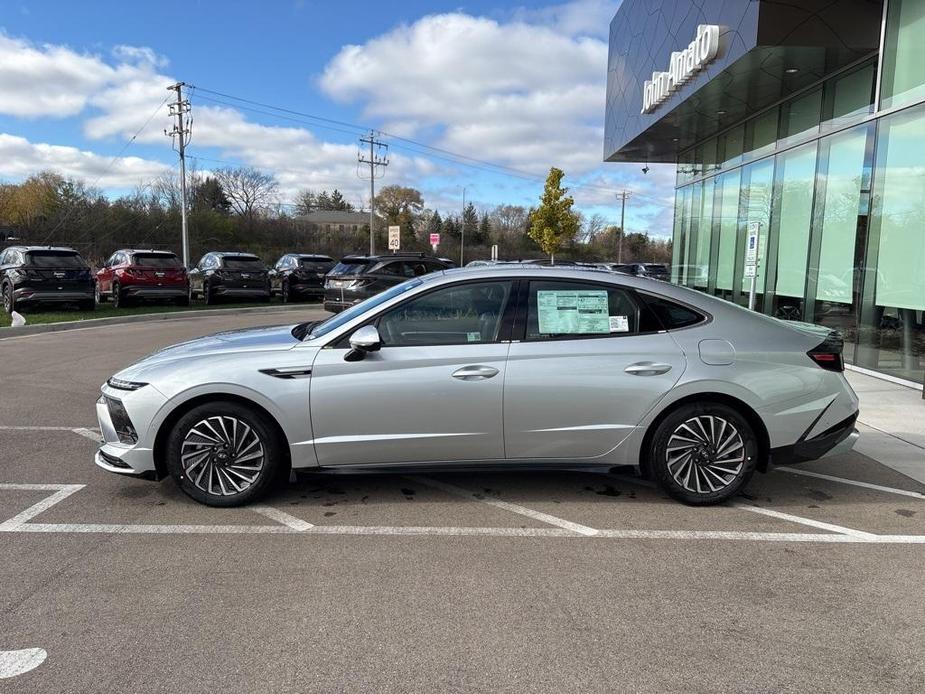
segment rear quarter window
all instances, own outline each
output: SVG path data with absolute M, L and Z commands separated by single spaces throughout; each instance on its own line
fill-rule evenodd
M 704 321 L 706 317 L 693 309 L 663 298 L 649 295 L 641 295 L 642 299 L 660 323 L 662 329 L 669 330 L 684 328 L 695 325 Z

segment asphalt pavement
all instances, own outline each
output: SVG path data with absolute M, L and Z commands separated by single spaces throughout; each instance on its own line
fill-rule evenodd
M 115 371 L 156 348 L 216 331 L 277 322 L 279 317 L 248 314 L 108 327 L 0 340 L 0 678 L 5 673 L 3 652 L 38 648 L 46 655 L 33 670 L 0 679 L 0 692 L 526 692 L 915 692 L 923 688 L 925 636 L 925 486 L 858 453 L 756 476 L 735 503 L 700 510 L 683 506 L 629 475 L 582 472 L 429 473 L 425 475 L 305 475 L 255 508 L 208 509 L 184 497 L 169 480 L 156 483 L 113 476 L 93 466 L 94 406 L 100 384 Z M 321 312 L 309 306 L 286 321 L 315 319 Z

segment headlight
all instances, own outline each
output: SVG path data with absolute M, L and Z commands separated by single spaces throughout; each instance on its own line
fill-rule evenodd
M 106 384 L 115 389 L 129 391 L 134 391 L 144 387 L 148 383 L 128 381 L 114 377 L 111 377 Z

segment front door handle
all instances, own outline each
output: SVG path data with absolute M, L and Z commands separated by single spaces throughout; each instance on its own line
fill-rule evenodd
M 625 368 L 625 372 L 632 375 L 644 376 L 648 376 L 664 374 L 671 370 L 672 366 L 668 364 L 648 362 L 640 362 L 631 365 Z
M 452 377 L 465 381 L 482 380 L 491 378 L 498 374 L 499 370 L 490 366 L 480 365 L 474 365 L 461 368 L 452 373 Z

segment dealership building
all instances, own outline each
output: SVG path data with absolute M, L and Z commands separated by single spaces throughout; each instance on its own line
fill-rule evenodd
M 676 163 L 672 281 L 744 305 L 773 316 L 816 323 L 838 329 L 844 337 L 846 360 L 855 366 L 920 384 L 925 376 L 925 0 L 624 0 L 610 26 L 604 159 L 615 162 Z

